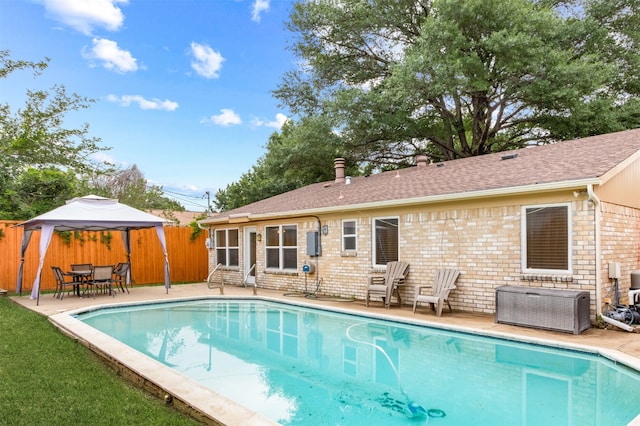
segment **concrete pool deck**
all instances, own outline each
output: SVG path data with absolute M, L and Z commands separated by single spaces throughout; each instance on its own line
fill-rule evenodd
M 174 284 L 167 294 L 164 286 L 134 287 L 129 294 L 120 292 L 114 297 L 103 295 L 81 298 L 71 295 L 65 296 L 63 300 L 56 299 L 50 294 L 41 294 L 39 305 L 27 295 L 10 297 L 15 302 L 47 317 L 62 331 L 77 339 L 101 356 L 131 381 L 161 397 L 170 398 L 179 409 L 196 409 L 191 414 L 205 423 L 224 424 L 274 424 L 273 422 L 213 392 L 135 351 L 65 314 L 69 312 L 107 305 L 125 303 L 156 302 L 212 296 L 220 297 L 218 289 L 209 289 L 205 283 Z M 414 315 L 409 306 L 399 307 L 395 304 L 388 311 L 379 303 L 374 302 L 367 309 L 363 301 L 342 301 L 319 298 L 298 297 L 278 291 L 258 289 L 258 297 L 310 305 L 315 305 L 392 319 L 468 332 L 594 352 L 640 371 L 640 335 L 613 328 L 607 329 L 591 328 L 578 335 L 495 323 L 495 316 L 446 311 L 438 318 L 427 306 L 419 308 Z M 227 286 L 223 297 L 255 297 L 251 288 Z M 640 424 L 640 416 L 630 424 Z

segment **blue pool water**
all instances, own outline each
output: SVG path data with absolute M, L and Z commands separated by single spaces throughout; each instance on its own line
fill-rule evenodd
M 103 309 L 78 315 L 82 321 L 243 405 L 285 425 L 305 424 L 322 425 L 547 425 L 625 425 L 640 413 L 640 373 L 596 355 L 431 328 L 273 302 L 250 300 L 201 300 Z

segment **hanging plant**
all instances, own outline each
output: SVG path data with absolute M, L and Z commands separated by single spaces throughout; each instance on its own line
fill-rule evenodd
M 197 221 L 203 219 L 207 217 L 207 213 L 204 213 L 200 215 L 196 217 L 195 217 L 193 221 L 189 223 L 189 225 L 192 229 L 191 230 L 190 240 L 193 242 L 197 239 L 200 234 L 204 232 L 204 229 L 200 228 Z
M 100 234 L 100 242 L 106 245 L 109 250 L 111 249 L 110 244 L 112 239 L 112 235 L 111 232 L 107 232 L 101 231 Z
M 202 228 L 198 227 L 196 222 L 192 222 L 190 225 L 192 229 L 191 230 L 190 240 L 193 242 L 197 239 L 200 234 L 205 231 Z
M 83 246 L 85 241 L 85 238 L 81 231 L 75 230 L 73 232 L 74 239 L 78 240 L 79 241 L 81 246 Z
M 57 235 L 61 238 L 62 242 L 66 245 L 70 245 L 72 235 L 70 231 L 55 231 Z

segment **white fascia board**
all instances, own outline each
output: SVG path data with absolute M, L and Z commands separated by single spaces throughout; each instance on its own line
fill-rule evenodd
M 488 190 L 448 194 L 366 203 L 336 206 L 315 209 L 295 210 L 261 214 L 241 214 L 250 221 L 269 220 L 284 218 L 313 216 L 359 210 L 365 210 L 396 207 L 402 207 L 415 205 L 467 200 L 492 197 L 521 195 L 568 190 L 584 189 L 590 184 L 595 186 L 601 183 L 599 177 L 579 180 L 558 182 L 492 189 Z M 216 220 L 208 219 L 201 221 L 202 224 L 217 224 L 234 223 L 233 217 L 228 216 Z

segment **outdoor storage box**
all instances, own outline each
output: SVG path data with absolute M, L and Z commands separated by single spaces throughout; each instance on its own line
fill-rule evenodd
M 517 286 L 501 286 L 496 289 L 496 322 L 566 332 L 577 334 L 591 327 L 590 314 L 590 302 L 589 293 L 585 291 L 579 291 L 548 289 Z

